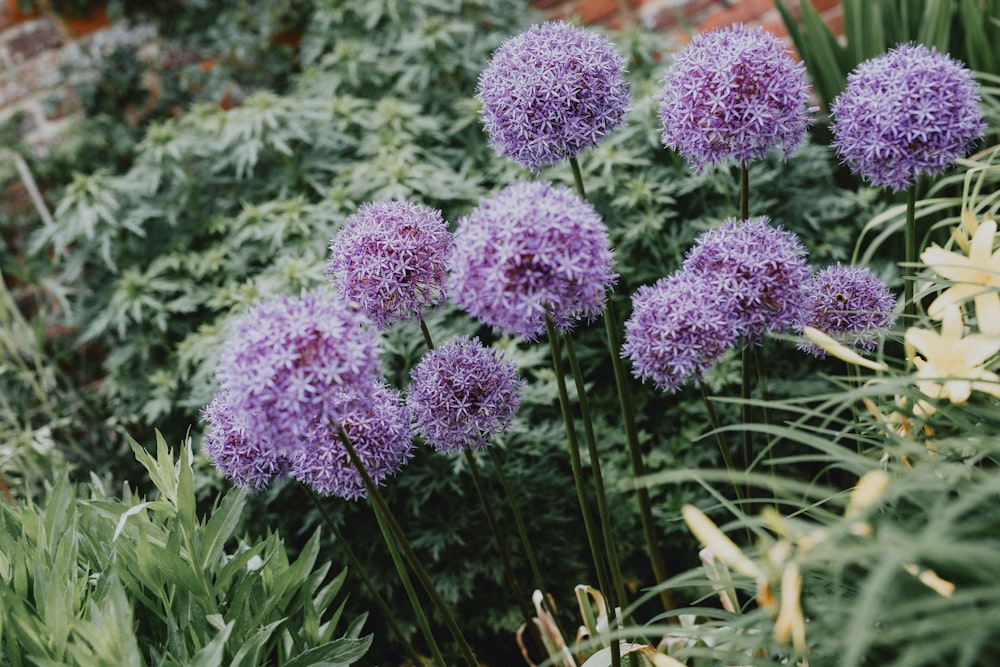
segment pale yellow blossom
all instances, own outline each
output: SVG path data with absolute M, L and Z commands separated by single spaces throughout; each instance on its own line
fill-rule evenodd
M 966 229 L 975 230 L 967 247 L 968 256 L 936 246 L 928 247 L 921 255 L 921 260 L 938 275 L 954 283 L 939 295 L 929 306 L 928 313 L 933 319 L 942 319 L 949 308 L 960 305 L 970 300 L 974 302 L 980 334 L 1000 334 L 1000 249 L 994 252 L 993 247 L 997 231 L 997 222 L 992 219 L 986 219 L 978 224 L 965 224 Z M 963 213 L 964 218 L 972 213 Z
M 1000 335 L 973 334 L 965 335 L 961 312 L 958 306 L 951 305 L 943 311 L 940 332 L 914 327 L 906 331 L 905 342 L 920 355 L 911 358 L 917 369 L 914 379 L 919 390 L 930 398 L 947 399 L 956 404 L 966 403 L 973 391 L 979 391 L 1000 398 L 1000 377 L 985 367 L 986 362 L 1000 352 Z

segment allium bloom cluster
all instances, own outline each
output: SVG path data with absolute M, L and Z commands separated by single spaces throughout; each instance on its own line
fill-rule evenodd
M 632 296 L 633 312 L 625 326 L 625 341 L 621 354 L 632 361 L 634 376 L 643 379 L 651 379 L 660 390 L 671 392 L 690 378 L 700 379 L 738 339 L 738 320 L 732 311 L 732 304 L 727 295 L 704 276 L 681 270 L 653 284 L 640 287 Z
M 407 402 L 418 434 L 437 450 L 444 453 L 460 451 L 472 445 L 484 447 L 491 436 L 509 428 L 520 403 L 521 378 L 514 363 L 504 359 L 499 350 L 486 347 L 476 338 L 461 337 L 428 352 L 411 372 L 412 381 L 407 391 Z
M 397 472 L 412 455 L 411 428 L 409 414 L 398 392 L 380 383 L 368 394 L 344 405 L 338 424 L 351 443 L 364 467 L 376 485 Z M 290 457 L 290 472 L 297 480 L 309 484 L 321 495 L 336 495 L 350 500 L 365 496 L 364 485 L 360 474 L 351 461 L 346 448 L 335 429 L 322 425 Z
M 479 320 L 501 332 L 534 339 L 544 332 L 548 315 L 559 330 L 568 331 L 580 317 L 594 318 L 602 311 L 606 291 L 618 278 L 612 271 L 613 257 L 606 228 L 600 216 L 592 206 L 567 188 L 540 181 L 515 183 L 484 200 L 467 216 L 458 222 L 452 257 L 450 291 L 454 300 Z
M 232 410 L 227 392 L 219 392 L 202 412 L 202 416 L 208 426 L 203 439 L 204 449 L 217 469 L 233 481 L 234 485 L 249 491 L 259 491 L 273 480 L 284 476 L 288 467 L 287 460 L 247 430 L 239 415 Z
M 802 324 L 816 329 L 830 336 L 840 344 L 867 351 L 874 351 L 894 322 L 896 301 L 883 281 L 864 267 L 836 265 L 823 268 L 807 282 L 805 287 L 806 311 Z M 805 341 L 799 343 L 799 348 L 820 358 L 825 358 L 826 352 L 817 346 Z
M 345 395 L 368 393 L 381 375 L 376 334 L 362 325 L 367 321 L 361 313 L 326 292 L 312 291 L 295 298 L 283 297 L 261 302 L 233 324 L 216 369 L 216 377 L 235 421 L 247 435 L 282 456 L 289 454 L 314 432 L 316 425 L 341 421 Z
M 627 86 L 623 77 L 624 61 L 607 37 L 561 22 L 549 22 L 534 26 L 504 42 L 496 51 L 479 77 L 477 92 L 482 104 L 481 117 L 489 137 L 490 146 L 499 153 L 532 170 L 567 159 L 597 145 L 607 134 L 621 125 L 629 106 Z
M 979 93 L 972 74 L 962 63 L 923 45 L 904 44 L 883 55 L 863 62 L 849 75 L 846 89 L 832 104 L 834 147 L 845 164 L 872 184 L 898 190 L 909 188 L 921 174 L 934 175 L 946 170 L 971 150 L 985 129 L 978 103 Z
M 780 148 L 787 157 L 804 141 L 810 113 L 809 90 L 804 65 L 791 57 L 783 41 L 762 29 L 736 24 L 728 28 L 699 34 L 675 56 L 673 65 L 666 72 L 663 93 L 659 97 L 663 144 L 678 151 L 697 171 L 732 160 L 741 164 L 760 159 L 773 149 Z
M 683 269 L 701 275 L 730 303 L 732 312 L 737 321 L 738 334 L 751 342 L 758 341 L 766 333 L 783 329 L 801 322 L 804 315 L 804 284 L 811 278 L 811 271 L 805 260 L 806 251 L 800 240 L 792 233 L 770 224 L 766 216 L 744 220 L 728 219 L 720 226 L 699 236 L 685 258 Z
M 346 220 L 343 228 L 331 241 L 327 273 L 343 297 L 360 304 L 363 311 L 380 329 L 393 322 L 421 316 L 425 310 L 441 303 L 445 297 L 444 286 L 451 247 L 451 236 L 440 212 L 422 205 L 401 201 L 387 201 L 366 204 Z

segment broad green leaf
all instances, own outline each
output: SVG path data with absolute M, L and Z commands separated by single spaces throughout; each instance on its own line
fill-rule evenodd
M 200 567 L 206 571 L 213 570 L 218 562 L 227 542 L 231 537 L 241 517 L 247 498 L 246 493 L 241 490 L 232 490 L 224 496 L 220 505 L 214 509 L 202 533 L 201 556 Z
M 367 638 L 357 639 L 340 638 L 329 643 L 306 651 L 285 663 L 285 667 L 348 667 L 364 657 L 371 645 L 373 638 L 370 634 Z

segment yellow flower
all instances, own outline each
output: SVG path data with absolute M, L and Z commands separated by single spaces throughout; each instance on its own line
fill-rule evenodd
M 966 402 L 974 390 L 1000 398 L 1000 376 L 986 369 L 984 363 L 1000 351 L 1000 335 L 972 334 L 963 337 L 963 324 L 961 310 L 956 304 L 945 309 L 941 315 L 942 322 L 940 332 L 913 327 L 906 331 L 905 342 L 923 356 L 914 356 L 912 360 L 917 369 L 915 380 L 920 391 L 930 398 L 947 398 L 953 403 L 960 404 Z
M 941 248 L 935 245 L 925 249 L 921 256 L 922 261 L 940 276 L 954 283 L 938 296 L 929 306 L 928 313 L 933 319 L 942 319 L 949 307 L 960 305 L 970 299 L 974 300 L 976 315 L 981 333 L 995 335 L 1000 334 L 1000 250 L 992 251 L 998 225 L 994 219 L 986 219 L 978 224 L 970 211 L 963 211 L 963 226 L 974 233 L 968 245 L 968 256 Z

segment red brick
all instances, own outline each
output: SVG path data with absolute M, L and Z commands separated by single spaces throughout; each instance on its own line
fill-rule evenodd
M 30 12 L 25 12 L 20 9 L 16 0 L 0 0 L 0 32 L 19 23 L 35 18 L 38 14 L 37 9 Z
M 71 15 L 65 17 L 65 22 L 72 33 L 77 37 L 85 36 L 109 25 L 110 23 L 107 10 L 107 6 L 103 5 L 92 9 L 86 17 L 75 17 Z
M 700 30 L 709 30 L 726 27 L 734 23 L 753 23 L 764 15 L 773 7 L 773 0 L 742 0 L 729 7 L 716 9 L 703 21 L 698 26 Z
M 610 17 L 618 11 L 618 6 L 615 0 L 579 0 L 573 5 L 572 14 L 578 16 L 583 24 L 592 24 L 597 23 Z
M 566 0 L 531 0 L 530 6 L 536 9 L 543 10 L 551 9 L 561 4 L 566 4 Z

